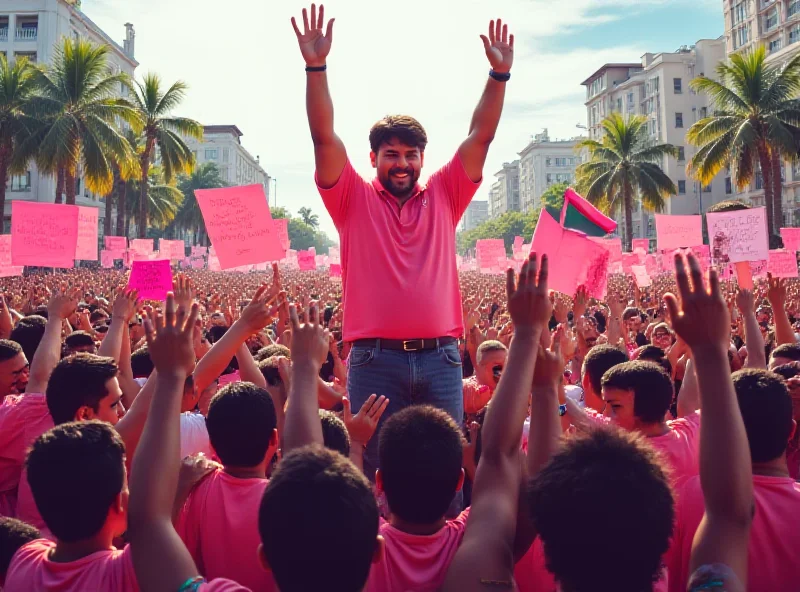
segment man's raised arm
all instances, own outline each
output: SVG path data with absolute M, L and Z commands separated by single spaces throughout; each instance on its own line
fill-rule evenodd
M 323 34 L 324 16 L 324 6 L 320 5 L 318 14 L 315 4 L 311 4 L 310 17 L 308 11 L 303 8 L 303 31 L 300 30 L 294 17 L 291 20 L 306 67 L 307 78 L 306 101 L 307 113 L 312 140 L 314 145 L 317 182 L 322 188 L 330 188 L 336 184 L 345 166 L 347 158 L 344 144 L 334 131 L 334 118 L 333 105 L 328 86 L 326 70 L 326 59 L 331 48 L 334 18 L 329 20 Z

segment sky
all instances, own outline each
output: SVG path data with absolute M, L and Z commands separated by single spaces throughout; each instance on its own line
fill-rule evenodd
M 717 38 L 725 32 L 720 0 L 555 0 L 406 0 L 398 4 L 371 0 L 332 0 L 326 6 L 326 17 L 335 17 L 332 49 L 328 61 L 328 74 L 335 110 L 335 130 L 344 141 L 354 167 L 371 180 L 368 135 L 370 126 L 386 114 L 406 113 L 419 119 L 429 137 L 423 179 L 450 159 L 467 134 L 470 119 L 487 78 L 488 64 L 479 35 L 486 31 L 491 18 L 502 18 L 515 36 L 515 58 L 503 116 L 484 169 L 484 182 L 474 199 L 486 199 L 495 172 L 526 146 L 533 135 L 547 128 L 551 138 L 566 139 L 582 133 L 575 125 L 586 123 L 585 88 L 579 84 L 606 62 L 638 62 L 645 52 L 673 51 L 703 38 Z M 314 160 L 305 111 L 305 72 L 290 19 L 311 5 L 295 0 L 192 0 L 83 0 L 83 11 L 121 45 L 126 21 L 135 24 L 137 75 L 156 71 L 168 85 L 181 78 L 190 86 L 187 98 L 176 113 L 207 125 L 236 124 L 243 133 L 242 144 L 277 181 L 277 203 L 293 212 L 307 206 L 319 215 L 322 230 L 339 239 L 313 183 Z

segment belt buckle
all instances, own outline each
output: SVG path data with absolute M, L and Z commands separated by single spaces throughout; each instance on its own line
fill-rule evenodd
M 403 340 L 403 351 L 409 352 L 413 352 L 418 351 L 422 348 L 424 344 L 423 340 L 418 339 L 414 340 Z M 408 345 L 412 343 L 416 343 L 420 344 L 416 347 L 412 347 Z

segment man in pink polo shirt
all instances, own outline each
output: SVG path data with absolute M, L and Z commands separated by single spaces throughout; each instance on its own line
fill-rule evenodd
M 316 163 L 316 182 L 326 207 L 339 232 L 343 267 L 344 340 L 353 344 L 349 360 L 348 393 L 354 408 L 359 408 L 373 392 L 389 397 L 390 403 L 383 420 L 407 406 L 426 402 L 447 411 L 459 424 L 463 421 L 462 373 L 457 341 L 464 331 L 455 254 L 455 227 L 479 186 L 486 157 L 499 122 L 513 58 L 513 38 L 501 21 L 492 21 L 488 36 L 481 36 L 491 68 L 485 90 L 472 119 L 469 134 L 450 161 L 432 174 L 424 186 L 418 185 L 428 138 L 423 128 L 414 118 L 405 115 L 387 116 L 374 125 L 369 134 L 371 163 L 378 175 L 371 183 L 360 177 L 351 164 L 343 143 L 334 130 L 333 106 L 326 75 L 326 59 L 331 47 L 333 19 L 325 27 L 324 8 L 312 4 L 310 14 L 303 10 L 303 30 L 292 20 L 307 72 L 306 104 Z M 378 436 L 366 447 L 365 472 L 374 479 Z

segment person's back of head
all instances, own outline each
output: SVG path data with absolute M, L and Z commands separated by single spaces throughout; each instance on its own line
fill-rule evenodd
M 432 525 L 443 518 L 455 494 L 463 484 L 464 474 L 462 468 L 462 439 L 458 426 L 446 412 L 428 405 L 409 407 L 391 416 L 381 427 L 378 446 L 379 468 L 376 477 L 376 485 L 385 492 L 387 501 L 392 514 L 409 524 Z
M 732 377 L 738 402 L 748 439 L 752 463 L 763 463 L 778 459 L 785 453 L 788 442 L 797 427 L 793 419 L 792 400 L 783 378 L 777 374 L 761 369 L 748 368 L 735 372 Z
M 800 361 L 800 343 L 791 343 L 789 344 L 783 344 L 775 348 L 770 354 L 770 369 L 773 369 L 778 366 L 789 363 L 789 362 Z
M 310 446 L 290 452 L 282 459 L 270 480 L 261 502 L 258 520 L 262 546 L 260 551 L 281 592 L 305 592 L 313 590 L 335 590 L 339 592 L 360 592 L 365 585 L 373 562 L 381 557 L 382 545 L 378 536 L 379 515 L 376 501 L 369 483 L 360 471 L 347 459 L 335 452 L 319 446 Z M 308 568 L 310 557 L 313 561 L 313 569 Z
M 16 551 L 26 544 L 41 537 L 40 536 L 39 530 L 32 526 L 15 518 L 5 517 L 0 517 L 0 589 L 5 585 L 5 579 L 10 563 Z
M 349 457 L 351 445 L 349 434 L 343 421 L 337 415 L 330 411 L 324 410 L 320 410 L 319 412 L 323 435 L 323 441 L 326 448 L 336 451 L 346 457 Z
M 275 387 L 284 386 L 279 370 L 279 364 L 280 356 L 271 356 L 258 362 L 258 367 L 265 379 L 269 387 Z
M 43 317 L 36 315 L 31 315 L 20 320 L 12 331 L 9 338 L 13 341 L 17 342 L 22 348 L 25 355 L 29 362 L 33 360 L 34 355 L 44 334 L 46 324 L 47 320 Z
M 278 344 L 271 344 L 259 349 L 253 357 L 258 363 L 274 356 L 282 356 L 287 358 L 291 357 L 290 349 L 284 345 Z
M 46 393 L 46 399 L 49 411 L 56 425 L 62 424 L 82 419 L 99 419 L 115 424 L 119 416 L 117 409 L 119 402 L 113 396 L 121 393 L 117 380 L 118 367 L 113 358 L 84 353 L 79 353 L 63 359 L 57 364 L 48 381 Z M 108 402 L 109 408 L 101 404 L 108 397 L 112 397 Z
M 277 447 L 277 417 L 272 399 L 266 390 L 248 382 L 234 382 L 219 390 L 210 403 L 206 420 L 210 443 L 223 465 L 231 467 L 256 467 L 269 461 Z
M 0 362 L 4 362 L 9 360 L 24 352 L 20 344 L 12 340 L 0 339 Z
M 673 399 L 674 388 L 670 377 L 661 366 L 652 362 L 630 361 L 613 367 L 603 375 L 602 386 L 603 398 L 611 408 L 611 419 L 625 429 L 632 430 L 643 425 L 658 424 L 663 422 Z
M 662 349 L 654 345 L 647 345 L 636 349 L 631 356 L 632 360 L 636 360 L 644 362 L 652 362 L 662 367 L 668 375 L 672 376 L 672 365 Z
M 628 356 L 623 352 L 617 348 L 606 344 L 602 344 L 591 348 L 586 355 L 583 362 L 582 369 L 583 382 L 584 389 L 591 388 L 594 394 L 599 397 L 602 389 L 602 377 L 608 370 L 617 365 L 629 361 Z
M 65 338 L 65 344 L 69 355 L 76 353 L 96 353 L 96 346 L 93 337 L 85 331 L 75 331 Z
M 38 438 L 33 444 L 26 459 L 27 477 L 36 506 L 46 525 L 58 541 L 73 542 L 85 540 L 95 536 L 104 528 L 108 528 L 110 536 L 120 536 L 127 529 L 127 491 L 124 444 L 115 430 L 105 422 L 87 421 L 63 424 L 55 427 Z
M 131 353 L 131 366 L 134 378 L 148 378 L 154 369 L 154 365 L 150 357 L 148 347 L 145 345 Z
M 529 484 L 526 497 L 532 521 L 543 544 L 546 564 L 564 590 L 572 592 L 594 592 L 598 590 L 613 590 L 617 592 L 638 592 L 650 590 L 661 574 L 662 556 L 668 549 L 673 530 L 674 502 L 667 475 L 656 452 L 639 435 L 608 427 L 596 429 L 567 439 L 562 448 Z M 598 549 L 608 549 L 615 559 L 609 566 L 609 556 Z

